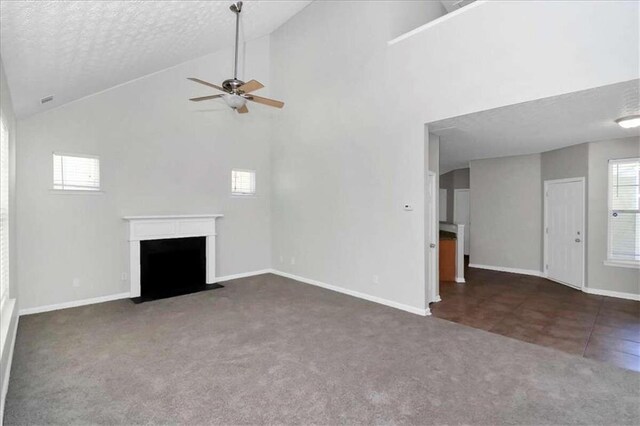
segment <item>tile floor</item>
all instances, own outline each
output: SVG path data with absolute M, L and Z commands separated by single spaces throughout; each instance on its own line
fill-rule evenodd
M 631 370 L 640 371 L 640 302 L 587 294 L 542 278 L 470 268 L 466 268 L 466 283 L 440 282 L 441 302 L 430 305 L 434 316 L 524 341 L 554 348 L 570 353 L 606 362 Z

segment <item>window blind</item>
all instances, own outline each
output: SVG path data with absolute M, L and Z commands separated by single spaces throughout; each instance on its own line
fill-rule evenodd
M 63 190 L 80 190 L 95 191 L 100 190 L 100 175 L 99 158 L 91 156 L 84 156 L 54 153 L 53 156 L 53 185 L 54 189 Z
M 255 178 L 255 171 L 247 170 L 241 170 L 233 169 L 232 172 L 232 194 L 237 195 L 254 195 L 256 191 Z
M 631 159 L 610 160 L 609 165 L 609 251 L 608 256 L 610 260 L 640 262 L 640 157 Z
M 5 300 L 8 296 L 9 286 L 9 188 L 9 136 L 7 128 L 2 117 L 0 117 L 0 307 L 3 306 Z

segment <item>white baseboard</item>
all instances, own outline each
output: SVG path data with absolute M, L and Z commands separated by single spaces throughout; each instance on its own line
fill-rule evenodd
M 130 292 L 122 293 L 74 301 L 66 302 L 58 304 L 47 305 L 38 307 L 21 309 L 19 312 L 19 316 L 46 312 L 63 309 L 76 307 L 106 302 L 128 298 L 130 297 Z
M 328 284 L 315 280 L 280 271 L 276 270 L 272 270 L 271 273 L 298 281 L 304 283 L 313 285 L 344 294 L 381 304 L 422 316 L 431 316 L 430 308 L 422 309 L 407 305 L 363 293 Z
M 123 293 L 93 298 L 55 304 L 38 307 L 21 309 L 18 315 L 27 315 L 46 312 L 63 309 L 76 307 L 106 302 L 128 298 L 130 297 L 130 293 Z M 257 275 L 259 275 L 272 272 L 271 268 L 262 270 L 225 276 L 216 278 L 216 282 L 220 282 Z
M 331 285 L 318 281 L 287 273 L 272 269 L 264 269 L 262 270 L 219 277 L 216 278 L 216 282 L 222 282 L 230 280 L 271 273 L 302 282 L 363 299 L 388 306 L 423 316 L 427 316 L 431 315 L 429 308 L 421 309 L 389 300 L 336 286 Z M 38 307 L 21 309 L 19 315 L 28 315 L 81 306 L 112 301 L 131 297 L 129 292 L 105 296 Z
M 220 277 L 216 277 L 216 281 L 217 283 L 231 280 L 249 277 L 259 275 L 270 273 L 272 273 L 274 269 L 264 269 L 262 270 L 254 271 L 252 272 L 242 273 L 224 276 Z
M 466 282 L 464 278 L 456 277 L 455 280 L 455 282 L 460 283 L 464 283 Z
M 16 316 L 16 320 L 13 329 L 9 334 L 11 337 L 11 343 L 9 351 L 7 360 L 7 364 L 2 376 L 4 381 L 2 383 L 2 388 L 0 391 L 0 426 L 3 424 L 4 412 L 6 398 L 8 391 L 13 356 L 17 334 L 18 323 L 19 321 L 19 316 Z
M 469 267 L 496 271 L 512 273 L 527 275 L 541 277 L 543 276 L 543 271 L 514 268 L 494 266 L 475 264 L 469 264 Z
M 585 287 L 582 289 L 585 293 L 604 296 L 632 300 L 636 301 L 640 301 L 640 294 L 636 294 L 623 292 L 612 291 Z
M 582 291 L 586 293 L 591 294 L 637 301 L 640 301 L 640 294 L 636 294 L 630 293 L 599 289 L 586 287 L 582 287 Z M 540 271 L 501 267 L 483 265 L 473 264 L 469 264 L 469 267 L 506 272 L 528 275 L 542 277 L 548 279 L 543 272 Z M 564 282 L 560 284 L 566 285 Z

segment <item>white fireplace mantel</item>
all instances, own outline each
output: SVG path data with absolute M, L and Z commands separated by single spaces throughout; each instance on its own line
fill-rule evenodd
M 215 256 L 216 219 L 223 217 L 223 214 L 192 214 L 190 215 L 163 215 L 127 216 L 123 218 L 129 223 L 128 238 L 130 245 L 130 297 L 139 297 L 141 292 L 140 259 L 140 241 L 177 238 L 200 237 L 206 237 L 206 281 L 208 285 L 214 283 L 216 278 Z

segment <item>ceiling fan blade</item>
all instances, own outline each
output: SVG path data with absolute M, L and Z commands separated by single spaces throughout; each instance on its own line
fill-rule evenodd
M 208 82 L 202 80 L 197 78 L 189 78 L 187 79 L 207 86 L 208 86 L 224 92 L 227 92 L 221 87 Z
M 259 82 L 255 80 L 252 80 L 248 82 L 239 87 L 239 90 L 243 91 L 245 93 L 249 93 L 260 89 L 264 87 L 264 85 Z
M 206 100 L 214 99 L 224 97 L 222 96 L 226 96 L 223 94 L 219 94 L 217 95 L 212 95 L 200 97 L 192 98 L 188 99 L 191 101 L 198 102 Z
M 249 95 L 245 96 L 245 98 L 251 101 L 278 108 L 282 108 L 284 106 L 284 102 L 279 101 L 254 95 Z
M 246 113 L 250 112 L 249 111 L 246 105 L 246 104 L 241 107 L 237 109 L 237 112 L 241 114 Z

